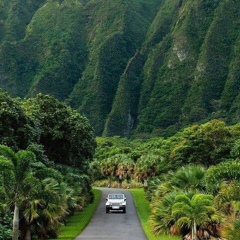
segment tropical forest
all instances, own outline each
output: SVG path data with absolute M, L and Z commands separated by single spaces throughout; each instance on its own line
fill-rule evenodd
M 68 226 L 69 220 L 96 202 L 96 189 L 103 187 L 123 189 L 141 192 L 148 210 L 143 228 L 150 231 L 149 240 L 240 240 L 240 0 L 0 0 L 0 240 L 74 239 L 60 237 L 63 226 Z

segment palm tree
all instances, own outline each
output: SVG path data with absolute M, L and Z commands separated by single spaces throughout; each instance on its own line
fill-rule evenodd
M 63 216 L 67 215 L 67 185 L 64 183 L 58 183 L 55 179 L 51 178 L 46 178 L 41 181 L 39 180 L 25 185 L 26 189 L 32 185 L 38 185 L 38 191 L 36 192 L 31 191 L 27 198 L 23 201 L 21 205 L 21 209 L 23 209 L 23 214 L 24 218 L 22 221 L 24 224 L 24 230 L 22 233 L 22 237 L 26 240 L 31 240 L 31 229 L 34 229 L 35 234 L 38 235 L 38 238 L 44 239 L 48 237 L 50 232 L 55 231 L 58 227 Z
M 176 230 L 175 221 L 175 220 L 172 214 L 172 208 L 174 204 L 175 201 L 175 197 L 180 193 L 174 192 L 170 192 L 160 199 L 157 199 L 159 200 L 153 202 L 150 206 L 152 211 L 152 213 L 149 218 L 149 222 L 151 227 L 152 232 L 156 235 L 164 234 L 168 234 L 174 227 Z
M 87 175 L 83 174 L 81 170 L 76 168 L 72 168 L 68 166 L 62 165 L 57 165 L 57 168 L 61 173 L 64 177 L 63 181 L 68 185 L 67 191 L 68 197 L 68 210 L 73 211 L 71 210 L 79 209 L 83 209 L 81 208 L 85 206 L 85 204 L 91 203 L 93 199 L 93 195 L 91 189 L 91 183 L 92 179 Z
M 232 181 L 231 183 L 227 185 L 223 183 L 219 192 L 215 199 L 216 199 L 216 203 L 218 204 L 219 208 L 221 208 L 225 215 L 225 221 L 223 224 L 221 233 L 223 237 L 224 237 L 229 240 L 231 240 L 240 239 L 240 211 L 239 213 L 240 205 L 240 190 L 239 192 L 240 181 Z
M 48 168 L 40 162 L 35 162 L 35 155 L 29 151 L 20 151 L 15 153 L 7 146 L 0 145 L 0 174 L 1 172 L 0 182 L 3 187 L 2 192 L 5 199 L 9 204 L 14 206 L 13 229 L 13 240 L 17 240 L 19 236 L 19 230 L 21 227 L 21 237 L 26 240 L 31 240 L 31 229 L 34 229 L 35 234 L 40 238 L 46 238 L 49 232 L 55 232 L 59 225 L 63 217 L 67 214 L 69 195 L 72 191 L 63 180 L 61 173 L 56 170 Z M 19 221 L 19 216 L 21 213 L 21 221 Z
M 116 176 L 117 169 L 118 163 L 118 161 L 115 156 L 110 156 L 112 157 L 109 157 L 104 161 L 100 163 L 101 171 L 104 177 L 107 177 L 109 182 L 109 186 L 111 186 L 112 181 Z
M 150 153 L 146 155 L 142 155 L 137 161 L 135 165 L 135 175 L 140 181 L 147 180 L 147 179 L 156 175 L 158 168 L 158 167 L 162 160 L 162 157 L 159 156 L 155 154 Z
M 168 172 L 168 174 L 163 175 L 159 181 L 158 186 L 155 192 L 155 196 L 157 197 L 161 197 L 170 192 L 175 191 L 194 191 L 195 193 L 204 191 L 205 189 L 205 172 L 206 172 L 205 168 L 199 165 L 187 165 L 189 166 L 184 166 L 180 168 L 175 172 Z
M 175 225 L 176 222 L 172 213 L 172 208 L 175 202 L 175 196 L 179 195 L 184 194 L 191 199 L 193 195 L 199 193 L 205 189 L 205 170 L 203 166 L 197 165 L 189 165 L 181 168 L 175 172 L 170 172 L 161 177 L 157 182 L 158 186 L 155 191 L 155 195 L 152 199 L 151 211 L 152 209 L 151 224 L 156 234 L 159 230 L 163 230 L 170 232 L 174 228 L 175 230 L 180 227 Z M 164 216 L 163 218 L 160 216 Z
M 232 215 L 233 212 L 234 214 L 234 205 L 239 202 L 240 204 L 240 181 L 238 180 L 234 180 L 229 183 L 223 182 L 221 183 L 219 191 L 215 198 L 215 202 L 217 207 L 223 211 L 226 215 Z
M 223 228 L 222 232 L 222 236 L 228 240 L 233 240 L 240 239 L 240 219 L 236 219 L 232 221 L 227 223 Z
M 0 144 L 0 153 L 1 157 L 0 166 L 0 170 L 3 175 L 3 182 L 6 183 L 5 188 L 6 198 L 11 201 L 14 206 L 13 227 L 13 235 L 12 239 L 17 240 L 19 235 L 19 205 L 21 202 L 23 196 L 27 194 L 24 192 L 22 186 L 24 179 L 31 176 L 31 162 L 35 162 L 35 156 L 32 152 L 23 150 L 16 153 L 13 152 L 13 150 L 6 146 Z
M 189 165 L 180 168 L 175 172 L 169 180 L 170 181 L 170 185 L 175 189 L 181 189 L 187 191 L 191 190 L 204 191 L 205 189 L 205 175 L 206 171 L 204 167 L 200 165 Z
M 175 197 L 175 202 L 172 208 L 172 215 L 175 219 L 176 221 L 176 225 L 180 227 L 187 226 L 191 228 L 192 234 L 192 240 L 197 240 L 197 226 L 203 226 L 210 222 L 211 222 L 218 219 L 218 217 L 213 201 L 213 197 L 212 195 L 204 194 L 194 194 L 191 199 L 190 197 L 189 197 L 185 194 L 180 194 Z
M 118 176 L 119 182 L 120 187 L 122 187 L 122 182 L 125 178 L 127 180 L 130 185 L 130 183 L 131 179 L 134 173 L 134 163 L 133 161 L 128 155 L 124 154 L 119 154 L 118 157 L 118 163 L 116 175 Z

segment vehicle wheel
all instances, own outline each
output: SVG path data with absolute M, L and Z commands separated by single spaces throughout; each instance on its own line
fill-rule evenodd
M 123 208 L 123 213 L 126 213 L 126 208 Z
M 109 213 L 109 209 L 107 207 L 106 209 L 106 213 Z

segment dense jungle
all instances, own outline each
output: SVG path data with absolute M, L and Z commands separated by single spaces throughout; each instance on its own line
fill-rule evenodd
M 7 240 L 53 239 L 58 237 L 67 218 L 76 214 L 93 201 L 92 186 L 107 186 L 127 188 L 143 188 L 147 199 L 150 203 L 149 227 L 156 238 L 164 234 L 195 240 L 217 239 L 232 240 L 240 239 L 240 90 L 240 1 L 236 0 L 0 0 L 0 164 L 0 239 Z

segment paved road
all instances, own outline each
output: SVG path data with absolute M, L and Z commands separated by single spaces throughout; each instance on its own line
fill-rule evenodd
M 131 193 L 125 190 L 121 189 L 105 188 L 101 188 L 102 194 L 99 204 L 95 213 L 93 217 L 88 225 L 84 230 L 75 240 L 109 240 L 147 240 L 147 238 L 142 230 L 140 222 L 134 205 L 133 200 Z M 111 212 L 107 215 L 105 208 L 106 197 L 108 193 L 124 193 L 127 199 L 127 206 L 126 215 L 121 212 Z

